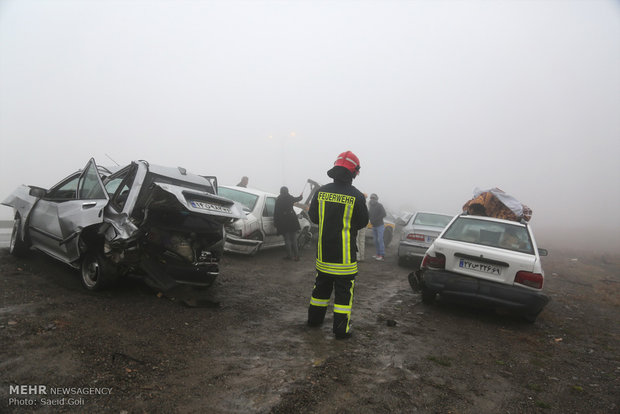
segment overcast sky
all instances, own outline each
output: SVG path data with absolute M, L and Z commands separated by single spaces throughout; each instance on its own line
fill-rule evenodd
M 328 183 L 327 172 L 340 152 L 351 149 L 361 159 L 361 174 L 354 184 L 365 193 L 376 193 L 387 208 L 457 213 L 476 188 L 501 188 L 534 209 L 532 224 L 539 228 L 604 229 L 613 240 L 620 240 L 620 35 L 620 2 L 611 0 L 427 1 L 227 1 L 0 0 L 0 199 L 22 183 L 49 187 L 93 157 L 103 166 L 143 158 L 154 164 L 185 167 L 193 173 L 217 175 L 221 184 L 236 184 L 242 175 L 250 176 L 250 186 L 276 192 L 282 184 L 299 194 L 307 178 Z M 1 206 L 0 218 L 11 218 L 11 209 Z

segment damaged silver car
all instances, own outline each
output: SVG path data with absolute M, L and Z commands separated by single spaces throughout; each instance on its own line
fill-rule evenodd
M 100 290 L 114 283 L 120 277 L 128 274 L 141 276 L 149 286 L 165 291 L 183 285 L 203 288 L 212 285 L 219 272 L 219 261 L 223 251 L 225 223 L 245 215 L 231 200 L 217 195 L 217 178 L 194 175 L 181 168 L 173 168 L 151 165 L 145 161 L 137 161 L 115 171 L 98 167 L 92 158 L 82 170 L 73 173 L 48 190 L 39 187 L 22 185 L 1 203 L 14 209 L 14 223 L 9 247 L 11 255 L 22 256 L 34 248 L 81 270 L 81 282 L 87 290 Z
M 260 250 L 276 247 L 280 247 L 285 245 L 283 236 L 278 234 L 274 221 L 274 214 L 277 195 L 260 190 L 233 186 L 219 186 L 219 194 L 232 200 L 239 204 L 245 213 L 243 218 L 226 224 L 226 232 L 224 250 L 228 252 L 253 255 Z M 310 229 L 311 223 L 307 214 L 302 208 L 294 207 L 300 225 L 297 240 L 300 250 L 313 238 Z

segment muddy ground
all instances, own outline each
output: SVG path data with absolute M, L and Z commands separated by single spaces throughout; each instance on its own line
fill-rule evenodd
M 188 307 L 177 297 L 164 297 L 138 281 L 126 280 L 114 289 L 99 294 L 82 289 L 77 272 L 34 251 L 27 259 L 17 260 L 0 248 L 0 412 L 177 413 L 618 413 L 620 409 L 620 256 L 553 250 L 543 261 L 546 273 L 546 290 L 552 300 L 534 325 L 506 315 L 439 302 L 429 307 L 408 286 L 407 275 L 411 270 L 397 266 L 393 242 L 385 262 L 368 260 L 360 264 L 353 313 L 354 338 L 336 341 L 331 334 L 331 314 L 323 327 L 312 329 L 305 327 L 306 310 L 314 279 L 313 252 L 307 249 L 300 262 L 282 261 L 283 249 L 261 252 L 254 257 L 225 255 L 218 281 L 202 298 L 201 307 Z M 15 389 L 16 385 L 44 385 L 47 394 Z M 371 256 L 372 245 L 367 246 L 367 257 Z

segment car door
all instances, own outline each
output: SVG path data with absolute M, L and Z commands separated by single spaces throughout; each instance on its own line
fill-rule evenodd
M 103 208 L 108 204 L 108 196 L 104 189 L 95 161 L 91 158 L 81 173 L 70 177 L 51 189 L 36 205 L 33 209 L 29 219 L 29 228 L 34 247 L 38 248 L 59 259 L 69 263 L 78 259 L 80 255 L 78 245 L 79 235 L 84 228 L 103 221 Z
M 277 234 L 277 230 L 275 226 L 274 220 L 274 216 L 276 197 L 270 196 L 265 196 L 265 202 L 262 214 L 262 229 L 265 235 L 264 244 L 268 246 L 275 245 L 273 244 L 283 243 L 283 237 Z

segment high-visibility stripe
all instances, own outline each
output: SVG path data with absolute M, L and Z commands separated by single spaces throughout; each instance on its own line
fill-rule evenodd
M 336 275 L 353 275 L 357 273 L 358 269 L 357 262 L 350 263 L 346 264 L 338 263 L 329 263 L 323 262 L 317 258 L 316 263 L 316 269 L 321 272 Z
M 352 309 L 352 307 L 343 305 L 334 304 L 334 311 L 335 313 L 350 314 Z
M 351 308 L 352 308 L 353 299 L 354 291 L 355 280 L 352 280 L 351 282 L 350 293 L 350 298 L 348 307 Z M 349 332 L 350 328 L 350 317 L 351 319 L 350 311 L 348 314 L 346 330 L 345 332 Z
M 323 233 L 323 229 L 325 209 L 325 203 L 324 201 L 320 201 L 318 202 L 319 224 L 319 239 L 317 250 L 317 256 L 318 260 L 322 260 L 322 247 Z
M 323 307 L 327 307 L 329 303 L 329 299 L 320 299 L 313 297 L 311 297 L 310 304 L 314 306 Z
M 351 218 L 354 204 L 345 204 L 345 210 L 343 216 L 342 242 L 343 251 L 342 254 L 343 259 L 343 263 L 351 263 L 351 243 L 350 236 Z

